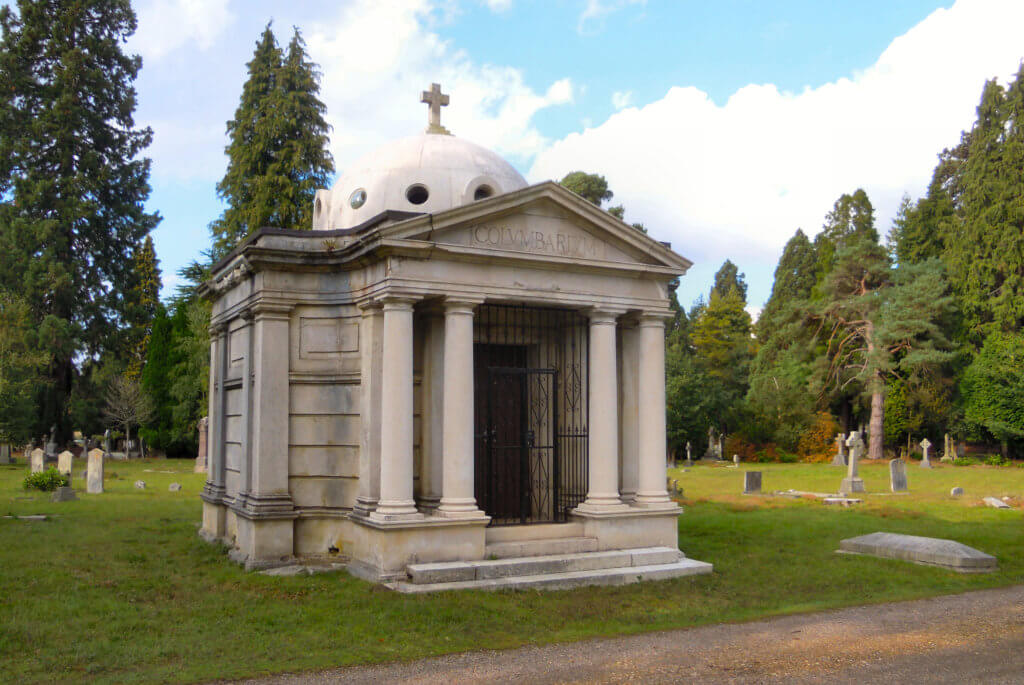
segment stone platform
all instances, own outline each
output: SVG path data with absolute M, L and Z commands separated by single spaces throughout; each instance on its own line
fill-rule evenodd
M 903 560 L 925 565 L 937 566 L 964 573 L 991 572 L 997 570 L 997 559 L 992 556 L 958 542 L 950 540 L 881 532 L 842 540 L 838 552 L 842 553 L 861 554 L 879 557 Z
M 683 576 L 711 573 L 713 569 L 711 564 L 685 558 L 678 550 L 666 547 L 520 557 L 477 561 L 412 564 L 407 567 L 408 580 L 388 583 L 386 587 L 405 593 L 421 593 L 465 589 L 499 590 L 504 589 L 563 589 L 591 585 L 621 585 L 647 580 L 660 580 Z

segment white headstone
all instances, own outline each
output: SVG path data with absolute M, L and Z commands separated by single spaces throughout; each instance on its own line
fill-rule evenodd
M 92 494 L 99 494 L 104 492 L 104 452 L 98 448 L 92 450 L 88 453 L 87 470 L 87 493 Z
M 181 491 L 182 487 L 180 483 L 171 483 L 169 486 L 169 491 L 172 492 L 176 492 Z
M 932 445 L 929 440 L 926 438 L 921 441 L 920 445 L 923 451 L 923 457 L 920 466 L 924 468 L 932 468 L 932 466 L 929 457 L 929 450 Z
M 863 442 L 859 432 L 853 432 L 847 439 L 846 444 L 849 449 L 849 460 L 847 477 L 843 479 L 840 489 L 841 493 L 865 492 L 864 482 L 859 476 L 858 467 L 858 463 L 863 446 Z
M 964 494 L 964 489 L 959 486 L 951 488 L 950 495 L 954 497 L 963 496 Z
M 832 466 L 847 466 L 847 462 L 845 442 L 846 437 L 844 433 L 838 433 L 835 439 L 836 447 L 836 454 L 832 461 Z
M 66 475 L 69 479 L 72 477 L 73 461 L 73 454 L 69 451 L 65 450 L 58 455 L 58 471 L 62 474 Z
M 134 487 L 137 489 L 144 490 L 146 487 L 146 483 L 142 480 L 138 480 L 134 482 Z
M 738 466 L 739 465 L 741 461 L 739 455 L 734 455 L 733 460 L 734 464 Z
M 686 447 L 687 462 L 692 462 L 691 443 L 687 440 Z
M 30 473 L 41 473 L 44 469 L 45 454 L 43 450 L 39 448 L 35 448 L 30 455 Z

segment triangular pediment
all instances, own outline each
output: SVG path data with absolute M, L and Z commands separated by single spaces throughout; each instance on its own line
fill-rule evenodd
M 553 182 L 546 182 L 522 190 L 432 215 L 398 223 L 381 229 L 380 238 L 424 241 L 487 253 L 501 253 L 525 256 L 533 255 L 591 262 L 604 262 L 665 267 L 685 272 L 692 263 L 662 244 Z

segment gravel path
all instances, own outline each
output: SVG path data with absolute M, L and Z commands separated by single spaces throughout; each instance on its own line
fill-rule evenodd
M 248 681 L 252 683 L 392 683 L 674 683 L 688 681 L 711 683 L 783 683 L 946 682 L 1024 683 L 1024 585 L 916 601 L 860 607 L 751 622 L 501 651 L 480 651 L 385 666 L 358 667 Z

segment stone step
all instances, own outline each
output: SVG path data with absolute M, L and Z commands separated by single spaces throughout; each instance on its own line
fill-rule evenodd
M 684 576 L 712 573 L 712 564 L 684 558 L 673 563 L 631 567 L 610 568 L 569 572 L 507 577 L 451 582 L 420 584 L 408 582 L 389 583 L 386 587 L 404 593 L 422 593 L 468 589 L 491 590 L 522 589 L 555 590 L 597 585 L 622 585 L 651 580 L 662 580 Z
M 580 522 L 520 525 L 494 526 L 486 528 L 486 540 L 487 544 L 502 542 L 559 538 L 584 536 L 584 525 Z
M 524 557 L 496 560 L 466 561 L 412 564 L 406 568 L 412 584 L 427 584 L 481 580 L 518 576 L 527 576 L 615 568 L 647 566 L 671 563 L 679 560 L 681 554 L 678 550 L 665 547 L 656 547 L 584 553 Z
M 598 542 L 596 538 L 582 537 L 563 537 L 547 539 L 524 540 L 488 543 L 485 547 L 485 559 L 504 559 L 511 558 L 594 552 L 598 550 Z

